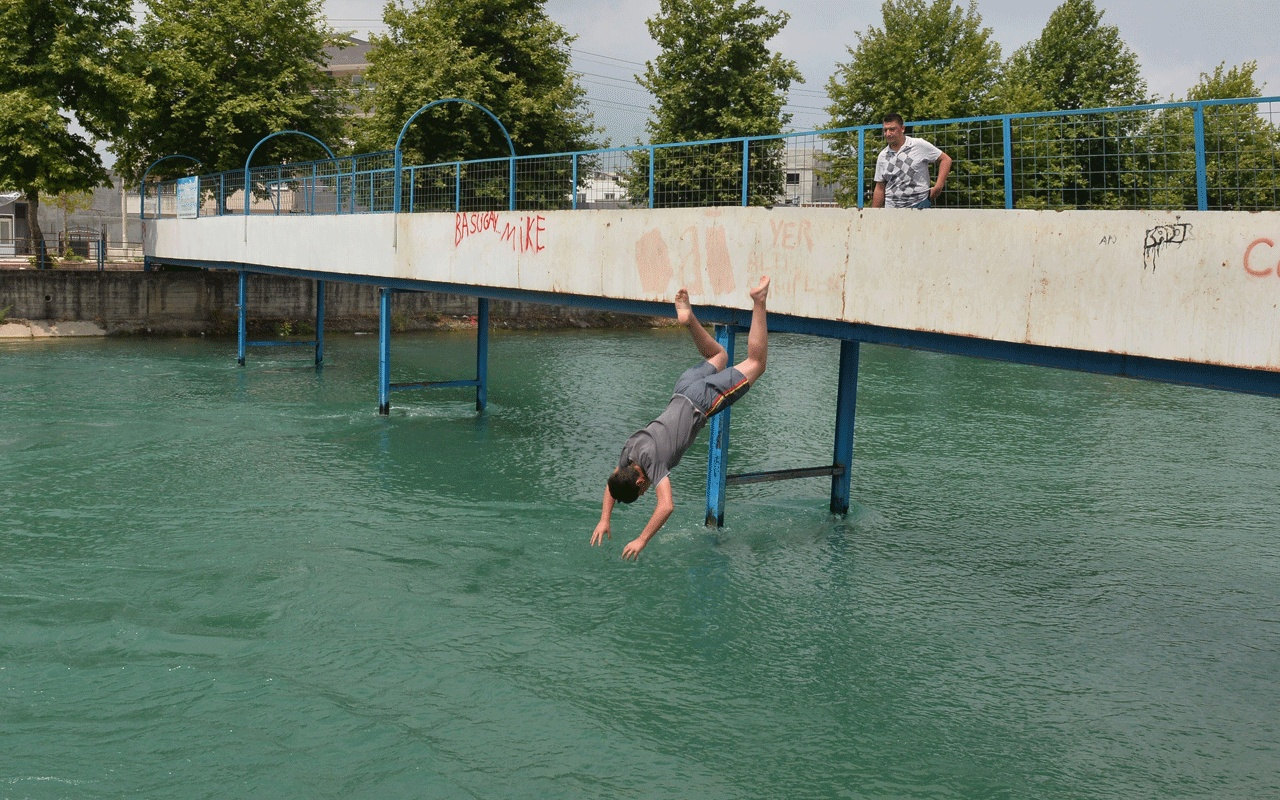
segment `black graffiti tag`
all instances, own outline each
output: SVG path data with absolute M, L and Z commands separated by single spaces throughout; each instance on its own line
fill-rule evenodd
M 1175 223 L 1157 226 L 1146 231 L 1143 251 L 1144 269 L 1149 265 L 1154 273 L 1157 259 L 1161 252 L 1168 247 L 1180 245 L 1186 241 L 1191 227 L 1190 223 Z

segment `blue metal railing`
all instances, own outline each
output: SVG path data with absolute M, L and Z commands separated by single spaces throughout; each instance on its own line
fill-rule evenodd
M 622 147 L 399 166 L 395 151 L 259 167 L 200 176 L 200 215 L 255 214 L 340 214 L 445 211 L 453 212 L 557 209 L 739 205 L 833 205 L 862 208 L 868 201 L 881 129 L 879 124 L 776 135 Z M 953 158 L 953 170 L 938 205 L 955 208 L 1280 210 L 1280 96 L 998 115 L 912 122 L 910 134 L 930 140 Z M 153 216 L 171 215 L 176 191 L 175 181 L 155 185 Z

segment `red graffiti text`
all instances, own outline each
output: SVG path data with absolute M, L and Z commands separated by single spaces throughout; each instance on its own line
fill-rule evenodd
M 527 215 L 518 217 L 513 220 L 503 220 L 497 212 L 484 212 L 480 213 L 456 213 L 455 218 L 455 247 L 460 245 L 465 239 L 478 234 L 490 234 L 498 236 L 501 241 L 509 244 L 513 252 L 539 252 L 545 249 L 544 239 L 546 231 L 545 224 L 546 218 L 541 215 Z
M 1275 242 L 1268 238 L 1260 237 L 1248 245 L 1244 252 L 1243 263 L 1245 271 L 1250 275 L 1256 277 L 1266 277 L 1275 273 L 1280 278 L 1280 262 L 1274 267 L 1269 266 L 1264 269 L 1257 269 L 1254 264 L 1254 259 L 1260 261 L 1268 255 L 1274 258 L 1274 254 L 1268 254 L 1258 253 L 1255 257 L 1254 252 L 1255 248 L 1263 246 L 1271 249 L 1275 249 Z

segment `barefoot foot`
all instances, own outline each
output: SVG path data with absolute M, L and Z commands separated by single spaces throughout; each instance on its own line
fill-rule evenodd
M 760 282 L 756 288 L 749 291 L 749 295 L 755 303 L 764 303 L 767 297 L 770 283 L 769 276 L 762 276 Z
M 683 324 L 688 324 L 692 316 L 692 311 L 688 291 L 682 287 L 677 293 L 675 297 L 675 307 L 678 321 Z

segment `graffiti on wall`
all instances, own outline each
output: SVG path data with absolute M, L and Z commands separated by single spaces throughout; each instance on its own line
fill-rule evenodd
M 1245 272 L 1250 276 L 1260 278 L 1272 276 L 1280 277 L 1280 262 L 1276 262 L 1275 243 L 1272 239 L 1265 237 L 1260 237 L 1255 239 L 1245 248 L 1243 256 L 1243 264 Z
M 502 215 L 494 210 L 489 212 L 455 213 L 455 227 L 454 246 L 458 247 L 466 240 L 478 235 L 496 236 L 501 241 L 508 244 L 513 252 L 523 253 L 528 252 L 536 253 L 545 250 L 546 218 L 541 214 L 513 215 Z
M 1188 236 L 1192 227 L 1189 223 L 1162 224 L 1146 230 L 1144 239 L 1143 254 L 1144 268 L 1149 267 L 1155 272 L 1158 257 L 1169 248 L 1179 246 L 1188 240 Z

